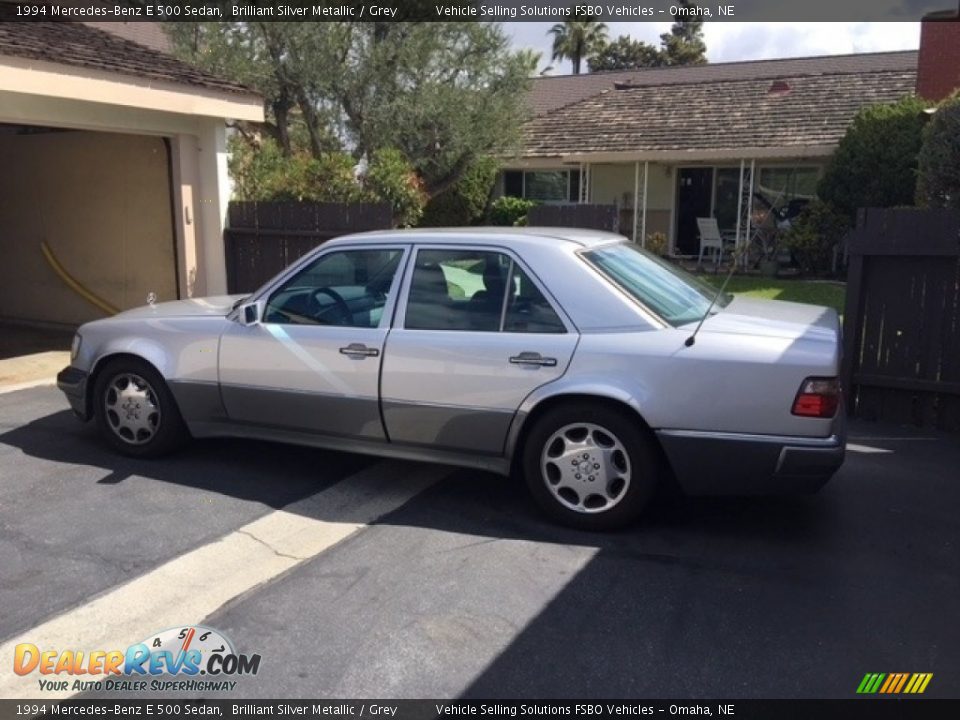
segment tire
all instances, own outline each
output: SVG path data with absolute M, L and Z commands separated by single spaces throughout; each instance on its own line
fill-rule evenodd
M 189 435 L 176 403 L 164 380 L 150 364 L 134 358 L 120 358 L 109 362 L 97 374 L 92 396 L 96 424 L 104 440 L 115 450 L 127 456 L 143 458 L 157 457 L 170 453 L 182 445 Z
M 538 419 L 525 440 L 522 461 L 525 481 L 536 502 L 552 520 L 568 526 L 585 530 L 609 530 L 622 527 L 636 520 L 654 496 L 661 470 L 659 456 L 652 438 L 636 417 L 600 403 L 573 402 L 550 409 Z

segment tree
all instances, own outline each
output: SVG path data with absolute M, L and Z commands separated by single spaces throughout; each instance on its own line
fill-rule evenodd
M 634 40 L 629 36 L 621 35 L 614 41 L 605 45 L 587 60 L 590 72 L 636 69 L 661 66 L 665 64 L 665 59 L 660 50 L 646 42 Z
M 606 24 L 593 19 L 576 21 L 567 21 L 555 24 L 549 31 L 553 36 L 552 60 L 570 59 L 573 67 L 573 74 L 580 74 L 582 60 L 590 58 L 606 44 L 606 38 L 607 28 Z
M 495 158 L 483 157 L 475 160 L 456 184 L 431 199 L 424 210 L 420 226 L 463 226 L 479 224 L 483 221 L 491 201 L 499 165 Z
M 706 54 L 706 47 L 703 37 L 703 20 L 679 20 L 674 22 L 669 33 L 661 34 L 661 40 L 663 49 L 664 65 L 699 65 L 707 63 Z M 696 3 L 692 0 L 680 0 L 679 6 L 690 13 L 689 17 L 695 17 Z M 686 17 L 681 13 L 680 17 Z
M 923 139 L 918 160 L 919 171 L 917 198 L 922 205 L 938 208 L 960 208 L 960 95 L 955 94 L 940 104 L 923 133 Z
M 400 151 L 418 174 L 425 194 L 433 196 L 454 184 L 477 156 L 506 154 L 514 149 L 526 111 L 524 100 L 534 66 L 532 53 L 513 51 L 499 24 L 466 22 L 168 23 L 179 55 L 203 68 L 249 85 L 264 95 L 267 119 L 265 128 L 288 157 L 304 149 L 316 158 L 344 148 L 357 160 L 389 147 Z M 245 126 L 239 126 L 241 132 L 253 136 Z
M 818 195 L 853 221 L 859 207 L 887 207 L 912 204 L 915 196 L 917 172 L 917 155 L 920 149 L 922 137 L 924 102 L 912 95 L 896 103 L 870 106 L 861 109 L 839 144 L 818 187 Z

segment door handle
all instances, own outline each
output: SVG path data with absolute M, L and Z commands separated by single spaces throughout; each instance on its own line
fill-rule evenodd
M 351 357 L 357 357 L 361 358 L 366 357 L 375 357 L 379 355 L 379 349 L 368 347 L 362 343 L 352 343 L 345 347 L 341 347 L 339 350 L 340 353 Z
M 545 367 L 553 367 L 557 365 L 557 358 L 545 357 L 536 352 L 525 351 L 516 356 L 509 357 L 509 363 L 517 365 L 523 365 Z

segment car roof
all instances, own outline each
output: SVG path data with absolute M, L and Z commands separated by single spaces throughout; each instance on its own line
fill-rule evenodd
M 598 230 L 560 227 L 491 227 L 480 227 L 417 228 L 396 230 L 379 230 L 340 236 L 334 242 L 361 242 L 378 243 L 402 241 L 470 245 L 482 240 L 494 240 L 506 245 L 541 244 L 556 246 L 558 242 L 570 244 L 577 247 L 593 247 L 614 242 L 625 242 L 628 238 L 614 233 Z

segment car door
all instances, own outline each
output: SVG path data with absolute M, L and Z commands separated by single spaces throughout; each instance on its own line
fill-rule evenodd
M 502 453 L 509 426 L 523 399 L 536 388 L 563 375 L 579 338 L 573 326 L 518 257 L 503 248 L 420 246 L 407 269 L 404 294 L 385 352 L 381 385 L 383 415 L 390 441 L 448 450 L 497 455 Z
M 407 251 L 403 246 L 363 246 L 331 249 L 311 261 L 265 296 L 259 321 L 249 325 L 235 324 L 221 338 L 219 361 L 221 391 L 227 414 L 233 421 L 308 432 L 384 441 L 385 437 L 379 411 L 378 385 L 384 345 Z

